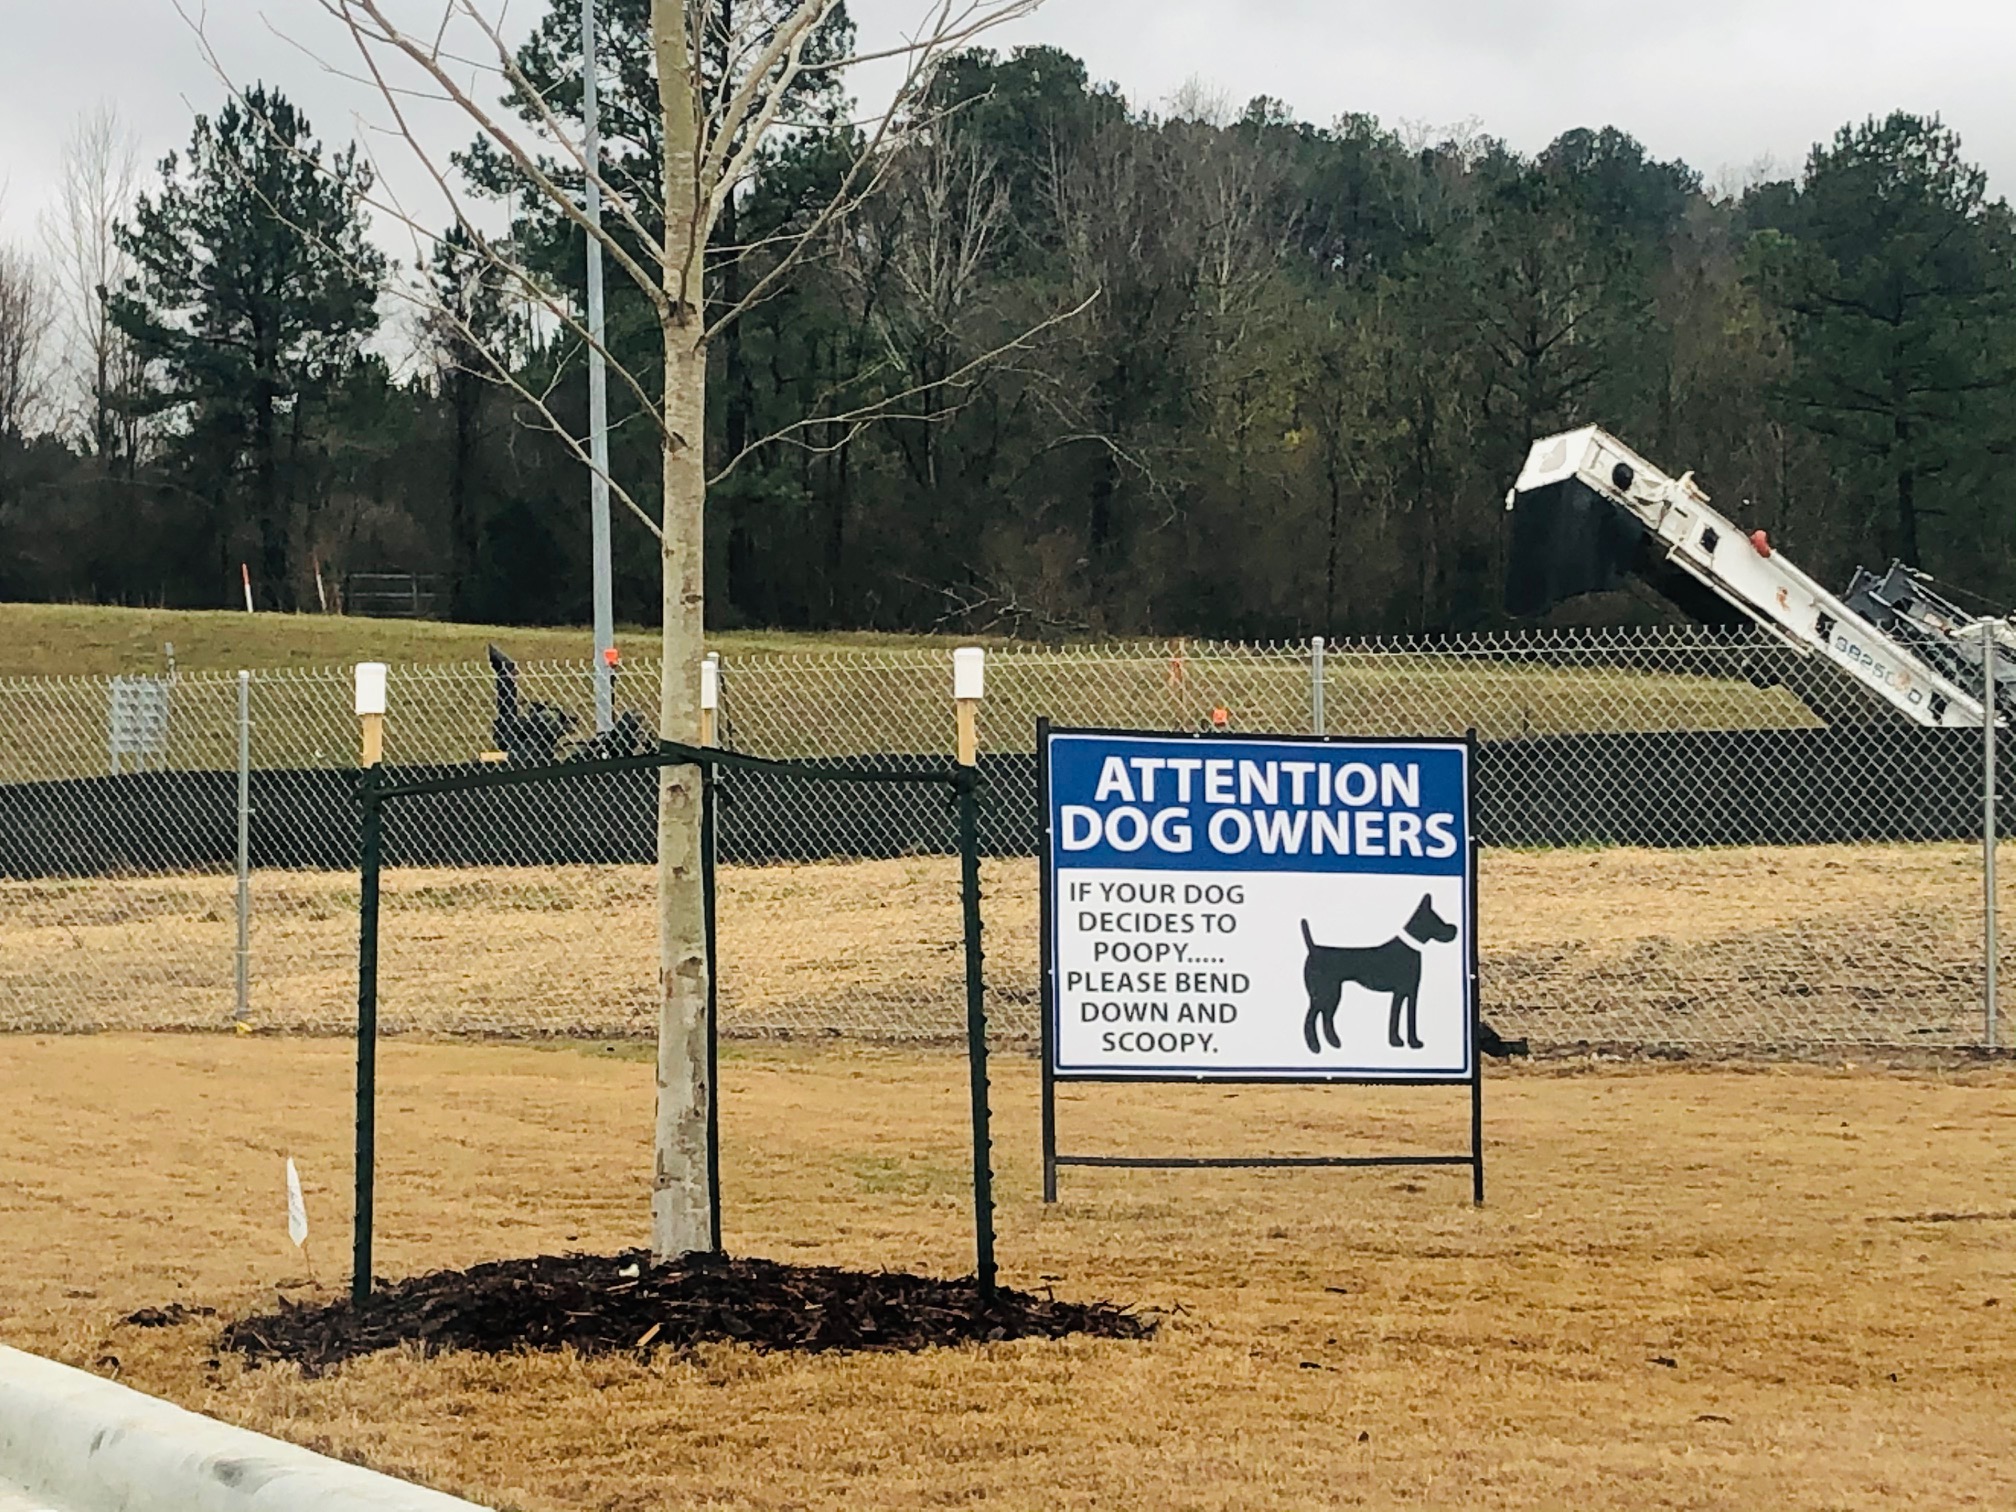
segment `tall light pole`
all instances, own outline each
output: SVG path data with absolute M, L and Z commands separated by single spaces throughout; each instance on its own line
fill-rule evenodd
M 587 321 L 591 342 L 588 356 L 595 701 L 596 730 L 605 734 L 613 728 L 613 592 L 611 570 L 604 301 L 601 249 L 598 237 L 590 233 L 587 244 Z M 585 211 L 591 227 L 598 231 L 601 224 L 600 165 L 594 0 L 581 0 L 585 182 Z

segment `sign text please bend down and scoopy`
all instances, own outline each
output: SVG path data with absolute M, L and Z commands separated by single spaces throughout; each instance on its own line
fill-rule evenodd
M 1048 785 L 1047 905 L 1051 927 L 1050 1021 L 1053 1068 L 1059 1076 L 1280 1077 L 1440 1080 L 1468 1077 L 1472 1053 L 1469 749 L 1463 742 L 1365 742 L 1174 737 L 1053 731 L 1042 756 Z

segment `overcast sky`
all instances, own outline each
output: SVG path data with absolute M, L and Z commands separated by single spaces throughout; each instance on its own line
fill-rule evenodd
M 1769 158 L 1781 173 L 1796 170 L 1811 144 L 1848 120 L 1897 108 L 1942 114 L 1988 171 L 1997 194 L 2016 195 L 2016 3 L 1985 0 L 1693 0 L 1687 4 L 1576 0 L 1051 0 L 1034 18 L 996 36 L 996 46 L 1048 42 L 1085 58 L 1095 79 L 1115 81 L 1136 105 L 1157 106 L 1193 79 L 1239 103 L 1260 92 L 1282 98 L 1300 117 L 1325 122 L 1348 110 L 1439 126 L 1469 121 L 1527 151 L 1571 127 L 1614 124 L 1639 137 L 1654 155 L 1684 158 L 1715 184 Z M 110 100 L 138 133 L 148 162 L 186 140 L 191 109 L 214 110 L 223 92 L 172 0 L 0 0 L 10 12 L 0 64 L 0 241 L 26 238 L 50 195 L 57 143 L 80 108 Z M 275 82 L 309 113 L 324 141 L 347 137 L 384 114 L 360 87 L 320 70 L 312 54 L 340 58 L 343 47 L 315 0 L 208 0 L 206 31 L 234 77 Z M 925 0 L 850 0 L 868 44 L 917 22 Z M 420 183 L 384 142 L 380 156 L 394 189 Z M 441 146 L 460 145 L 471 133 L 442 117 Z M 547 0 L 509 0 L 522 26 Z

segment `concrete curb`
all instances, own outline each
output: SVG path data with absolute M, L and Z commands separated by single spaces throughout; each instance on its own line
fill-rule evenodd
M 475 1504 L 414 1485 L 199 1415 L 70 1367 L 0 1345 L 0 1485 L 14 1484 L 71 1512 L 487 1512 Z

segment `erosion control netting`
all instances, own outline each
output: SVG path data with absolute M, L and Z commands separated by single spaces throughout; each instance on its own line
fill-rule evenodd
M 696 1255 L 658 1266 L 641 1249 L 610 1255 L 543 1256 L 486 1263 L 461 1271 L 441 1271 L 381 1286 L 358 1308 L 347 1299 L 322 1305 L 282 1303 L 279 1311 L 233 1323 L 220 1342 L 255 1363 L 294 1362 L 312 1375 L 361 1355 L 412 1344 L 428 1354 L 459 1349 L 491 1354 L 572 1348 L 585 1355 L 731 1341 L 759 1349 L 914 1351 L 934 1346 L 1075 1334 L 1136 1340 L 1153 1334 L 1155 1322 L 1111 1303 L 1074 1303 L 1003 1287 L 983 1296 L 971 1278 L 944 1280 L 907 1273 L 790 1265 L 762 1259 Z

